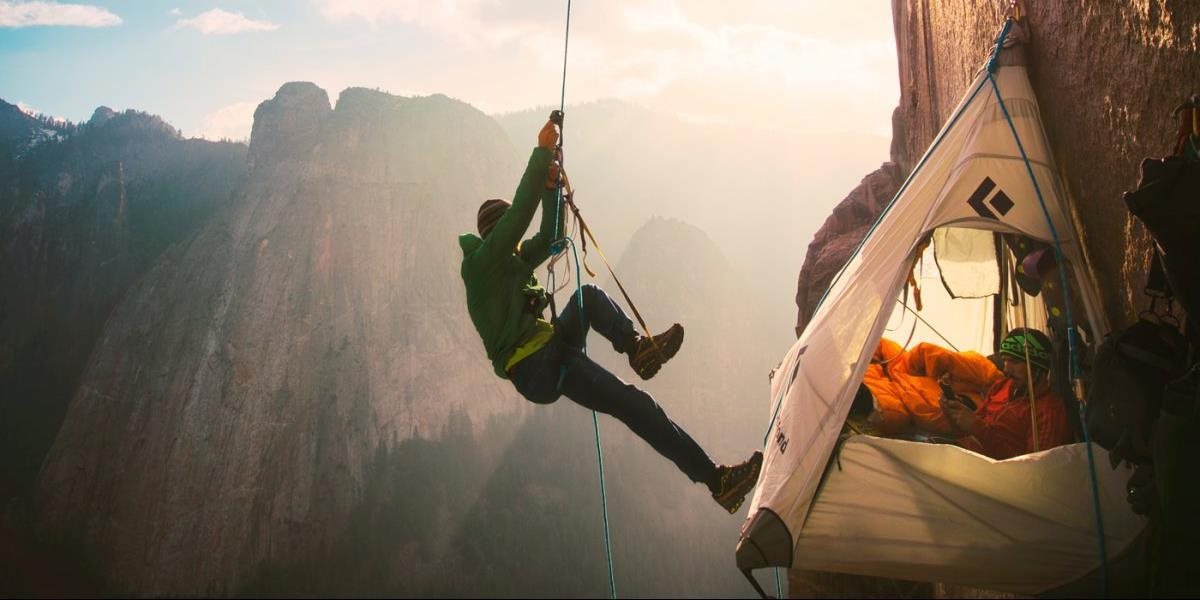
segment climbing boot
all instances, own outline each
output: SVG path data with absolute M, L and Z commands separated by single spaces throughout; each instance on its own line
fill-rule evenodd
M 759 451 L 755 451 L 751 457 L 746 461 L 737 465 L 724 465 L 718 466 L 715 480 L 710 486 L 714 500 L 731 514 L 736 513 L 742 504 L 746 495 L 755 485 L 759 476 L 764 455 Z
M 664 363 L 676 354 L 681 346 L 684 336 L 684 329 L 680 324 L 676 323 L 663 333 L 650 337 L 637 335 L 628 353 L 630 366 L 644 381 L 653 377 L 660 369 Z

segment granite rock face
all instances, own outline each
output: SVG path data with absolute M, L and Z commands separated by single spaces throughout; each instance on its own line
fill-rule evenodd
M 106 323 L 39 479 L 40 509 L 46 532 L 81 543 L 112 587 L 149 595 L 235 594 L 263 564 L 289 564 L 320 553 L 344 527 L 365 486 L 364 469 L 375 453 L 400 440 L 440 434 L 456 411 L 478 421 L 523 409 L 506 384 L 493 376 L 465 312 L 456 234 L 470 228 L 479 199 L 514 186 L 520 171 L 508 141 L 494 121 L 465 104 L 444 97 L 402 98 L 364 89 L 347 89 L 333 110 L 324 91 L 311 84 L 290 83 L 257 109 L 246 180 L 228 205 L 187 242 L 173 247 L 125 296 Z
M 1152 244 L 1146 230 L 1128 215 L 1120 195 L 1135 186 L 1142 157 L 1170 154 L 1177 129 L 1170 111 L 1194 92 L 1200 75 L 1200 3 L 1165 0 L 1142 0 L 1135 2 L 1026 2 L 1025 24 L 1029 39 L 1025 50 L 1031 79 L 1050 142 L 1074 203 L 1103 302 L 1114 327 L 1129 323 L 1146 302 L 1141 292 Z M 892 160 L 906 175 L 927 148 L 981 66 L 1003 22 L 1007 2 L 982 0 L 954 4 L 927 0 L 893 0 L 902 99 L 894 117 Z M 813 307 L 799 304 L 800 322 Z
M 1170 111 L 1195 90 L 1200 74 L 1200 4 L 1165 0 L 1147 0 L 1127 3 L 1061 2 L 1028 2 L 1024 23 L 1029 38 L 1025 49 L 1031 78 L 1052 149 L 1074 201 L 1103 302 L 1115 327 L 1129 323 L 1145 303 L 1142 293 L 1152 243 L 1145 229 L 1129 216 L 1120 195 L 1135 187 L 1141 158 L 1171 153 L 1177 127 Z M 902 92 L 900 110 L 908 129 L 894 159 L 907 171 L 915 164 L 969 83 L 1002 22 L 1002 5 L 980 1 L 954 5 L 923 0 L 895 1 L 894 7 Z
M 189 237 L 224 204 L 245 172 L 245 145 L 182 139 L 176 130 L 157 117 L 135 111 L 115 112 L 101 107 L 91 121 L 83 126 L 24 115 L 10 105 L 0 106 L 0 129 L 10 134 L 0 137 L 0 456 L 0 499 L 26 496 L 61 423 L 90 352 L 110 312 L 133 283 L 169 245 Z
M 440 436 L 411 438 L 379 449 L 368 465 L 364 495 L 333 543 L 291 564 L 283 564 L 239 594 L 268 594 L 463 597 L 592 597 L 606 594 L 609 584 L 603 540 L 593 420 L 589 411 L 564 397 L 551 404 L 534 406 L 519 418 L 496 417 L 480 425 L 475 414 L 455 413 Z M 770 321 L 746 309 L 746 284 L 711 238 L 695 226 L 657 217 L 639 227 L 615 268 L 652 328 L 660 331 L 677 319 L 688 329 L 682 350 L 650 381 L 641 381 L 601 335 L 594 332 L 588 337 L 587 354 L 622 379 L 652 393 L 662 408 L 719 462 L 741 460 L 762 441 L 762 386 L 778 353 L 761 343 Z M 736 570 L 709 568 L 727 559 L 741 521 L 722 512 L 702 485 L 693 483 L 614 418 L 599 415 L 617 589 L 622 596 L 642 597 L 711 595 L 735 597 L 746 592 L 746 583 Z M 575 280 L 565 281 L 568 259 L 560 263 L 558 309 L 564 308 Z M 623 305 L 617 287 L 604 275 L 596 281 Z M 591 252 L 588 264 L 604 273 L 598 254 Z M 483 361 L 481 349 L 465 351 Z
M 1148 301 L 1142 292 L 1153 244 L 1145 228 L 1130 216 L 1120 196 L 1136 186 L 1142 158 L 1170 155 L 1178 127 L 1171 110 L 1196 91 L 1200 76 L 1200 3 L 1165 0 L 1140 0 L 1132 2 L 1093 2 L 1076 0 L 1057 2 L 1025 2 L 1025 58 L 1049 141 L 1069 191 L 1107 315 L 1114 328 L 1131 323 Z M 1003 23 L 1008 2 L 980 0 L 953 3 L 934 0 L 892 0 L 902 98 L 894 114 L 891 162 L 896 168 L 882 180 L 896 186 L 915 166 L 982 66 Z M 798 282 L 798 336 L 828 284 L 828 274 L 839 270 L 878 213 L 862 209 L 855 199 L 867 184 L 884 175 L 879 171 L 871 174 L 836 209 L 810 245 Z M 972 597 L 981 592 L 948 586 L 790 570 L 792 592 L 830 595 Z
M 256 108 L 252 130 L 249 159 L 252 165 L 263 167 L 272 161 L 279 162 L 289 159 L 303 158 L 316 143 L 323 123 L 332 111 L 327 92 L 310 82 L 291 82 L 283 85 L 272 99 L 263 102 Z
M 472 227 L 479 199 L 509 194 L 519 178 L 529 146 L 517 151 L 494 119 L 447 97 L 401 98 L 366 89 L 346 89 L 332 109 L 324 92 L 311 84 L 287 84 L 257 111 L 246 176 L 226 205 L 193 236 L 172 247 L 124 294 L 99 335 L 58 437 L 38 480 L 40 531 L 82 551 L 107 588 L 142 595 L 598 595 L 609 584 L 597 525 L 599 512 L 591 415 L 568 400 L 534 408 L 494 374 L 465 310 L 457 234 Z M 652 391 L 668 412 L 722 462 L 742 461 L 761 437 L 761 391 L 778 352 L 762 342 L 772 328 L 745 295 L 755 293 L 710 237 L 692 225 L 656 217 L 634 233 L 617 267 L 656 329 L 678 319 L 688 327 L 687 348 L 651 382 L 642 383 L 598 335 L 591 336 L 593 355 L 619 375 Z M 618 587 L 636 595 L 745 591 L 738 573 L 697 567 L 725 557 L 739 521 L 710 522 L 721 511 L 706 493 L 617 422 L 601 416 L 618 566 Z M 693 548 L 697 561 L 675 561 L 672 549 Z
M 821 298 L 839 271 L 850 257 L 887 204 L 898 191 L 903 181 L 902 175 L 896 163 L 886 162 L 877 170 L 867 175 L 851 193 L 837 205 L 818 231 L 809 245 L 800 273 L 796 297 L 796 303 L 799 309 L 795 330 L 798 337 L 811 319 Z

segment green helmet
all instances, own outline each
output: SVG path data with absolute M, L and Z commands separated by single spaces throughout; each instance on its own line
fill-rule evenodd
M 1002 341 L 1000 347 L 1000 354 L 1022 362 L 1026 361 L 1026 350 L 1028 350 L 1028 358 L 1031 365 L 1045 372 L 1050 371 L 1053 354 L 1053 346 L 1051 340 L 1042 332 L 1027 328 L 1018 328 L 1011 331 Z

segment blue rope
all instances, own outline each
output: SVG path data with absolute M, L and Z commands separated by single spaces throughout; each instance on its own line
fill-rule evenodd
M 1002 49 L 1003 44 L 1006 39 L 1009 32 L 1014 21 L 1012 18 L 1007 18 L 1001 31 L 994 42 L 995 44 L 993 51 L 986 65 L 986 69 L 989 74 L 994 74 L 998 63 L 998 59 Z
M 776 598 L 784 598 L 783 594 L 782 589 L 780 578 L 780 567 L 774 568 L 776 588 L 777 594 Z
M 561 214 L 563 199 L 561 182 L 564 165 L 560 164 L 559 181 L 556 192 L 555 219 L 555 240 L 550 247 L 554 255 L 562 252 L 565 245 L 569 245 L 572 250 L 576 273 L 576 293 L 581 323 L 581 331 L 586 331 L 586 316 L 584 312 L 580 262 L 576 245 L 570 237 L 560 237 Z M 610 593 L 609 597 L 615 599 L 616 593 L 609 521 L 607 506 L 603 457 L 597 412 L 592 411 L 598 465 L 599 483 L 603 520 L 605 548 L 608 571 Z M 565 114 L 565 90 L 569 41 L 571 0 L 567 0 L 562 83 L 560 98 L 560 114 Z M 561 369 L 557 388 L 561 389 L 569 368 L 565 363 Z M 565 120 L 559 126 L 559 145 L 560 149 L 564 138 Z M 550 269 L 549 277 L 551 294 L 555 288 L 555 271 Z M 582 352 L 586 357 L 586 334 L 582 342 Z
M 606 500 L 604 471 L 604 467 L 597 413 L 592 411 L 597 453 L 603 517 L 605 546 L 610 589 L 610 598 L 616 599 L 615 583 L 609 527 L 609 521 Z
M 1071 372 L 1072 380 L 1080 379 L 1081 369 L 1076 340 L 1076 333 L 1073 321 L 1071 297 L 1066 272 L 1066 266 L 1060 239 L 1014 123 L 1001 95 L 993 72 L 989 72 L 988 78 L 1016 143 L 1036 193 L 1041 208 L 1053 238 L 1056 259 L 1059 266 L 1060 283 L 1063 289 Z M 1095 516 L 1100 560 L 1100 589 L 1102 597 L 1107 595 L 1107 551 L 1095 463 L 1090 435 L 1086 426 L 1083 429 L 1090 476 L 1093 506 Z M 997 42 L 997 54 L 1011 23 L 1011 19 L 1007 23 Z M 1081 415 L 1086 425 L 1086 404 L 1081 397 Z
M 566 23 L 564 39 L 564 55 L 563 64 L 562 87 L 560 98 L 560 111 L 565 109 L 565 84 L 567 72 L 567 58 L 569 42 L 569 29 L 571 6 L 571 0 L 567 0 Z
M 597 412 L 592 411 L 598 466 L 599 482 L 603 519 L 605 548 L 609 580 L 610 598 L 616 599 L 616 591 L 605 483 L 603 457 Z M 572 239 L 568 237 L 559 238 L 563 198 L 562 193 L 562 186 L 558 184 L 556 193 L 557 199 L 555 210 L 555 254 L 562 251 L 563 243 L 569 244 L 572 251 L 576 274 L 576 293 L 581 323 L 581 331 L 586 331 L 586 317 L 584 311 L 580 262 L 577 249 Z M 565 91 L 569 42 L 571 0 L 567 0 L 562 83 L 560 98 L 560 114 L 565 114 Z M 559 128 L 559 147 L 561 147 L 565 134 L 565 118 Z M 565 364 L 560 372 L 559 385 L 560 390 L 567 373 L 568 368 Z M 554 289 L 555 274 L 552 268 L 550 272 L 551 294 Z M 586 334 L 582 342 L 582 351 L 586 357 Z M 561 182 L 564 165 L 560 164 L 559 178 Z
M 565 87 L 567 71 L 567 60 L 569 44 L 569 29 L 571 6 L 571 0 L 567 0 L 566 23 L 564 39 L 564 52 L 562 82 L 560 96 L 560 106 L 559 113 L 565 116 Z M 555 239 L 559 238 L 559 227 L 561 215 L 562 193 L 562 188 L 560 185 L 557 190 L 557 201 L 555 211 Z M 559 127 L 560 138 L 558 146 L 561 148 L 565 135 L 565 117 Z M 560 171 L 559 178 L 561 184 L 563 165 L 560 164 Z M 551 280 L 553 283 L 553 271 L 551 271 Z M 551 291 L 555 287 L 551 285 Z M 558 250 L 561 251 L 561 245 Z
M 604 537 L 610 589 L 610 598 L 616 599 L 615 580 L 612 555 L 609 521 L 606 498 L 606 490 L 601 440 L 597 414 L 593 409 L 592 413 L 597 454 L 600 492 L 604 530 Z M 572 250 L 576 273 L 576 301 L 578 302 L 581 325 L 581 331 L 585 331 L 586 323 L 586 317 L 584 312 L 580 264 L 577 247 L 569 236 L 562 239 L 567 242 Z M 568 367 L 564 364 L 560 377 L 560 389 L 562 380 L 566 375 Z M 586 357 L 586 334 L 582 342 L 582 351 Z

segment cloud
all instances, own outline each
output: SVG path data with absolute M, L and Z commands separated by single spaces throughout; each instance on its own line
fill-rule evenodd
M 259 103 L 252 101 L 247 101 L 227 105 L 205 116 L 201 125 L 192 136 L 213 140 L 231 140 L 244 141 L 249 139 L 253 123 L 254 111 Z
M 572 7 L 567 96 L 574 103 L 616 96 L 679 114 L 697 122 L 758 121 L 795 130 L 891 132 L 890 113 L 898 94 L 891 12 L 877 0 L 843 0 L 837 3 L 790 0 L 757 0 L 752 3 L 731 3 L 726 0 L 612 0 L 602 3 L 577 3 Z M 402 26 L 423 32 L 429 55 L 451 54 L 474 64 L 468 75 L 441 74 L 428 90 L 446 92 L 493 111 L 517 110 L 556 91 L 562 71 L 565 4 L 554 6 L 535 0 L 324 0 L 311 0 L 318 13 L 331 22 L 375 28 Z
M 895 50 L 889 41 L 838 42 L 760 24 L 704 27 L 687 20 L 662 19 L 665 15 L 647 15 L 630 10 L 627 14 L 628 30 L 655 41 L 672 40 L 671 46 L 662 48 L 642 46 L 639 52 L 611 52 L 601 61 L 586 68 L 596 70 L 625 87 L 645 88 L 645 93 L 655 93 L 674 84 L 690 80 L 723 79 L 748 87 L 780 92 L 822 86 L 856 92 L 874 88 L 895 72 L 889 61 Z
M 180 8 L 176 7 L 177 8 L 173 8 L 167 13 L 171 16 L 180 16 L 182 15 L 182 11 Z
M 541 9 L 537 11 L 523 10 L 530 4 L 529 0 L 501 2 L 497 0 L 313 0 L 319 11 L 326 19 L 333 21 L 364 21 L 373 28 L 390 23 L 402 23 L 436 33 L 466 47 L 495 46 L 507 43 L 527 35 L 535 34 L 541 20 L 548 16 L 559 17 L 558 12 Z
M 453 2 L 398 0 L 317 0 L 316 3 L 322 15 L 333 20 L 360 19 L 374 26 L 390 21 L 397 21 L 435 27 L 475 14 L 479 0 L 466 0 L 462 2 Z
M 55 2 L 34 1 L 30 2 L 13 2 L 0 0 L 0 27 L 16 28 L 34 26 L 60 26 L 105 27 L 118 25 L 123 22 L 119 16 L 103 8 L 91 5 L 75 4 L 62 4 Z
M 214 8 L 191 18 L 178 20 L 172 29 L 192 28 L 206 35 L 221 35 L 261 31 L 272 31 L 278 29 L 280 25 L 268 22 L 252 20 L 240 13 L 229 12 L 218 8 Z

